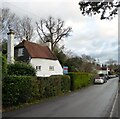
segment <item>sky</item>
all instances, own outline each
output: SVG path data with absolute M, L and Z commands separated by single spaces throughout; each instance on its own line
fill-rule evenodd
M 100 20 L 100 16 L 99 15 L 90 17 L 91 16 L 83 16 L 80 11 L 79 6 L 78 4 L 80 0 L 1 0 L 2 4 L 0 4 L 0 7 L 7 7 L 21 17 L 26 15 L 30 17 L 35 21 L 37 21 L 44 18 L 49 18 L 47 17 L 51 16 L 55 18 L 60 18 L 65 22 L 65 26 L 68 27 L 72 27 L 72 31 L 69 37 L 65 39 L 62 43 L 64 43 L 66 49 L 68 49 L 75 53 L 76 55 L 80 56 L 83 54 L 89 55 L 97 60 L 101 63 L 103 63 L 110 59 L 118 60 L 118 19 L 117 15 L 112 21 L 106 20 Z

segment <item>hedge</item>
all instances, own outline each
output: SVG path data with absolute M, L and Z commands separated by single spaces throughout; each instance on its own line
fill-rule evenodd
M 4 78 L 6 76 L 7 72 L 7 60 L 5 56 L 2 56 L 2 67 L 0 67 L 0 68 L 2 71 L 2 78 Z M 1 56 L 0 58 L 1 60 Z M 1 62 L 1 61 L 0 60 L 0 62 Z
M 2 82 L 2 100 L 3 106 L 7 106 L 16 105 L 20 103 L 24 103 L 27 102 L 32 99 L 32 98 L 34 94 L 35 91 L 36 93 L 36 90 L 33 90 L 33 88 L 35 81 L 35 77 L 27 76 L 7 76 L 7 78 L 6 76 Z
M 17 105 L 23 103 L 29 102 L 33 100 L 39 100 L 43 98 L 47 98 L 49 97 L 56 96 L 69 91 L 70 89 L 71 81 L 69 76 L 65 75 L 57 76 L 44 77 L 40 77 L 24 76 L 9 76 L 5 77 L 2 83 L 2 96 L 3 106 L 10 106 Z
M 40 77 L 36 78 L 38 79 L 39 95 L 40 93 L 39 97 L 40 96 L 39 98 L 45 98 L 53 96 L 56 96 L 69 91 L 71 86 L 71 81 L 69 76 L 65 75 L 62 76 L 61 74 L 60 76 L 56 76 L 44 77 Z
M 74 90 L 79 89 L 83 87 L 85 87 L 91 84 L 92 82 L 93 84 L 93 79 L 91 74 L 87 73 L 79 72 L 75 73 L 77 72 L 73 72 L 69 73 L 69 75 L 71 79 L 71 90 Z
M 9 64 L 7 68 L 8 68 L 8 72 L 7 70 L 8 75 L 12 75 L 21 76 L 35 76 L 36 74 L 36 70 L 33 68 L 35 67 L 33 67 L 29 64 L 22 62 L 16 62 L 13 64 Z

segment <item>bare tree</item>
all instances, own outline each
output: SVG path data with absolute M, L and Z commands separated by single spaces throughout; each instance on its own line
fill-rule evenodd
M 113 59 L 109 59 L 106 63 L 106 64 L 111 65 L 113 65 L 117 63 L 117 61 Z
M 0 33 L 1 33 L 3 38 L 2 39 L 6 38 L 6 37 L 8 30 L 9 25 L 15 32 L 15 37 L 18 39 L 22 40 L 23 38 L 23 37 L 27 40 L 32 40 L 30 39 L 34 36 L 34 32 L 33 28 L 34 30 L 34 25 L 32 24 L 32 20 L 28 17 L 27 16 L 22 18 L 22 19 L 17 16 L 16 14 L 11 12 L 10 9 L 6 8 L 2 8 L 4 9 L 0 9 L 1 13 L 2 13 L 0 17 Z
M 34 34 L 34 28 L 32 24 L 32 22 L 30 18 L 26 16 L 27 17 L 22 18 L 24 19 L 19 19 L 18 23 L 16 25 L 16 29 L 15 27 L 16 33 L 16 37 L 20 38 L 21 41 L 23 38 L 23 36 L 26 40 L 30 41 Z
M 95 59 L 88 55 L 82 54 L 81 56 L 83 61 L 85 62 L 94 63 L 95 63 Z
M 15 14 L 10 12 L 10 9 L 6 8 L 2 8 L 4 9 L 0 9 L 1 16 L 0 17 L 0 32 L 3 36 L 6 35 L 6 34 L 8 30 L 8 26 L 11 25 L 12 25 L 13 28 L 16 20 L 17 22 L 18 18 Z
M 69 35 L 72 30 L 72 28 L 70 27 L 65 28 L 64 25 L 64 21 L 63 21 L 60 19 L 55 20 L 53 17 L 49 17 L 48 19 L 43 19 L 38 22 L 36 22 L 37 28 L 37 32 L 41 41 L 44 43 L 48 42 L 47 41 L 51 42 L 51 48 L 53 52 L 55 48 L 59 41 L 60 41 L 64 38 L 69 36 Z

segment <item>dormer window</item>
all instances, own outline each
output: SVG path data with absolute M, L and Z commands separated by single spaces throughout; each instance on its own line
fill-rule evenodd
M 23 54 L 24 48 L 19 48 L 18 51 L 18 56 L 23 56 Z

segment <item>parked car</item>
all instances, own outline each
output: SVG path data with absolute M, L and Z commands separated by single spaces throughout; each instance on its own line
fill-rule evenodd
M 116 75 L 109 75 L 110 78 L 116 78 Z
M 97 77 L 99 78 L 95 78 L 94 83 L 95 85 L 96 83 L 103 84 L 104 82 L 104 81 L 102 77 Z
M 100 74 L 96 76 L 94 80 L 94 84 L 102 84 L 107 82 L 108 78 L 103 75 Z
M 106 80 L 109 80 L 110 79 L 109 75 L 105 75 Z

